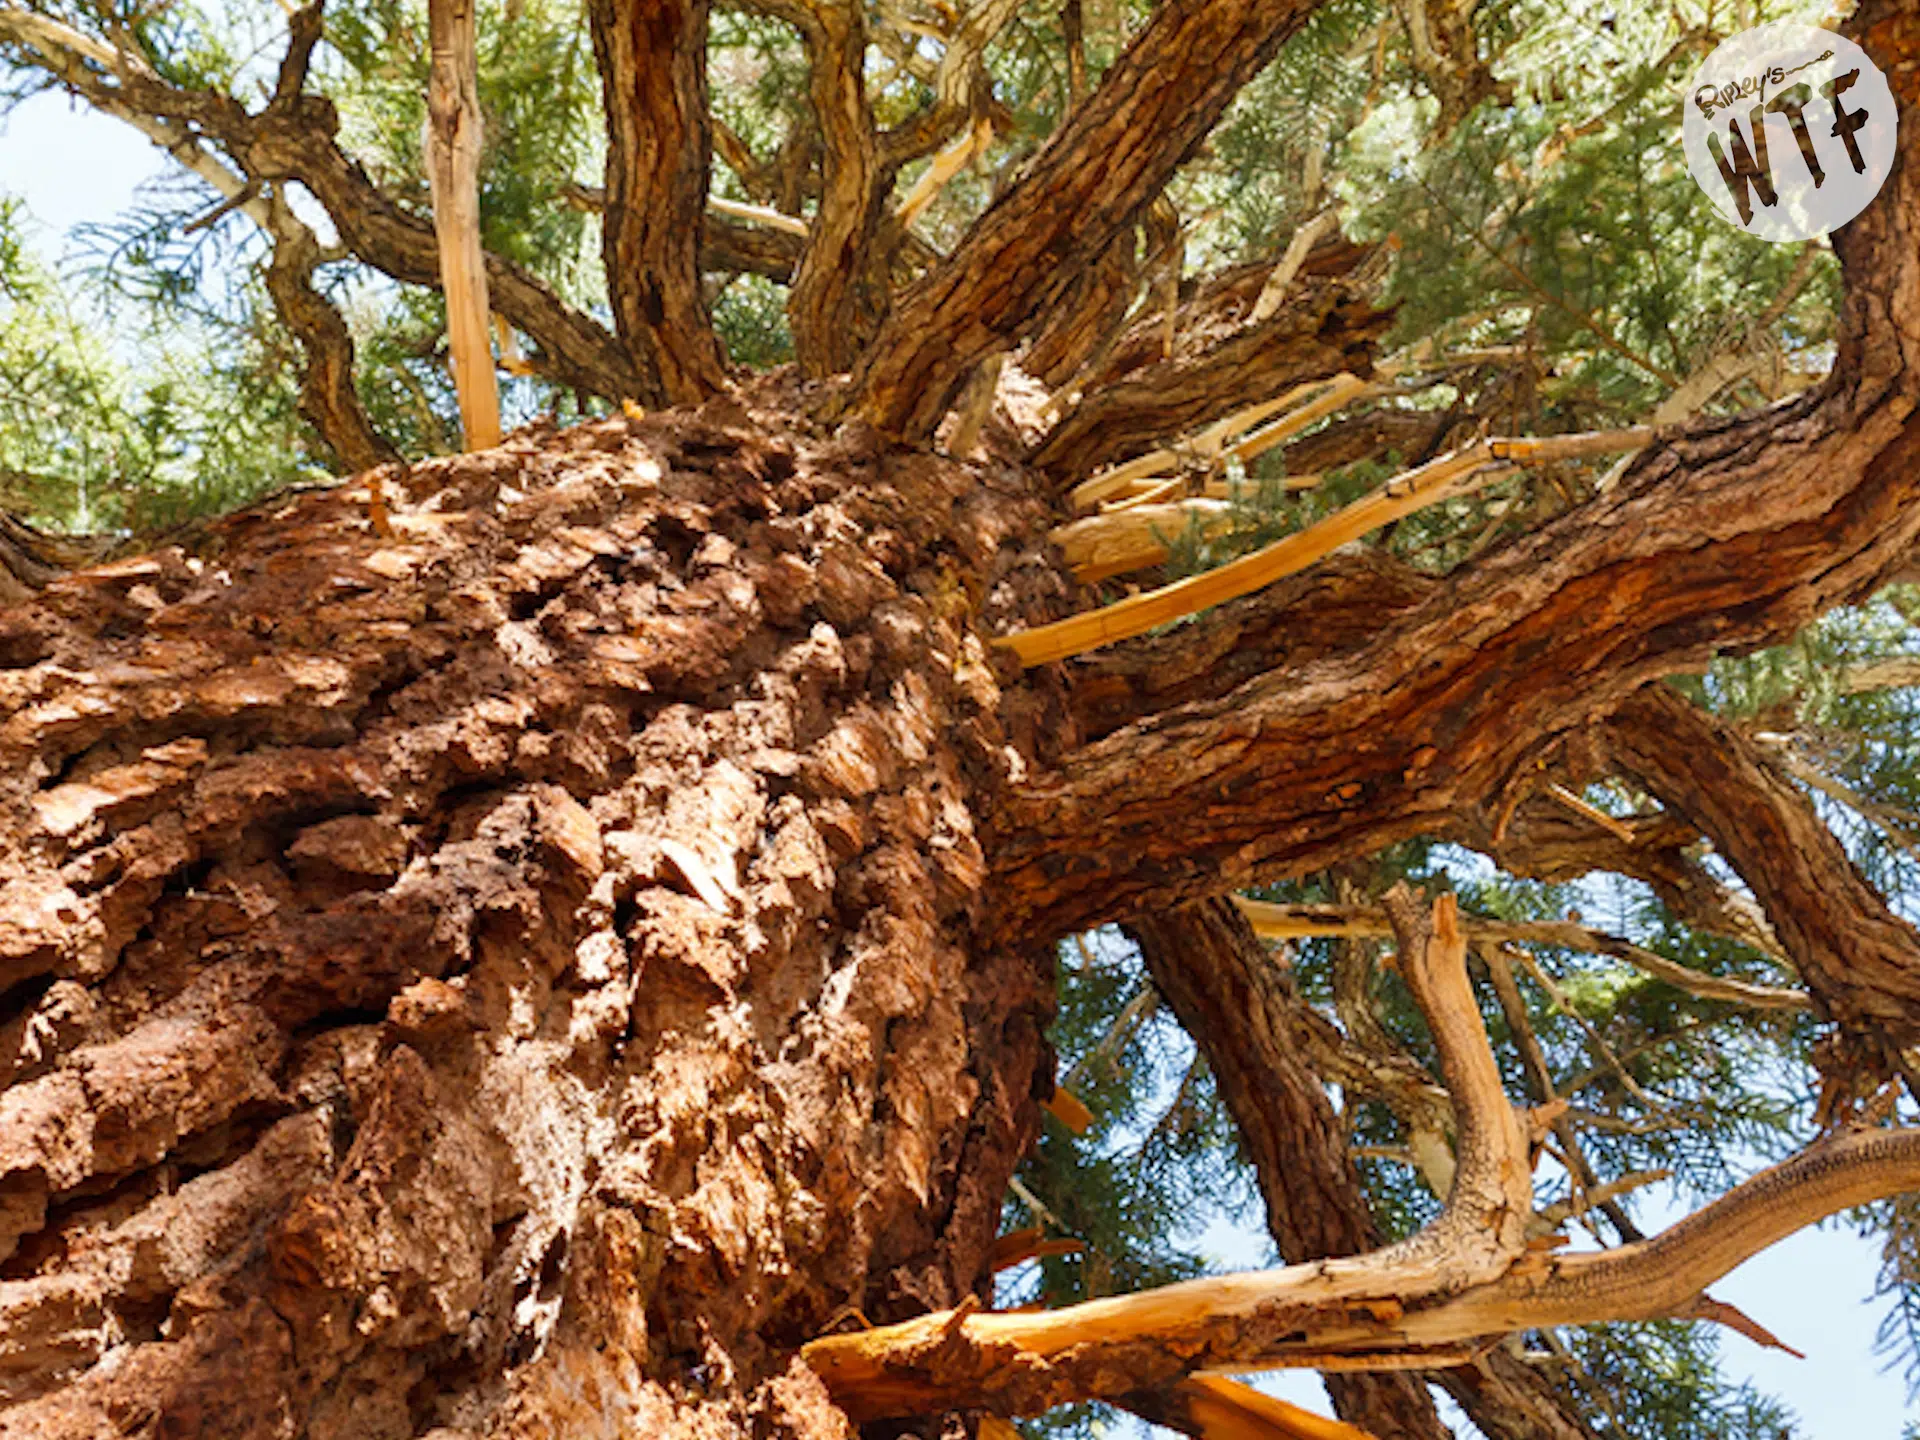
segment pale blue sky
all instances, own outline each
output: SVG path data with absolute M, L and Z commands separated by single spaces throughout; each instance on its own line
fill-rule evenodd
M 1765 1350 L 1734 1334 L 1724 1340 L 1728 1369 L 1782 1398 L 1801 1416 L 1805 1440 L 1897 1440 L 1908 1412 L 1903 1382 L 1897 1374 L 1884 1373 L 1872 1345 L 1882 1307 L 1865 1303 L 1873 1290 L 1878 1258 L 1873 1247 L 1844 1229 L 1806 1230 L 1748 1263 L 1712 1290 L 1717 1297 L 1736 1305 L 1808 1355 L 1805 1361 Z M 127 205 L 137 185 L 166 173 L 167 157 L 129 128 L 52 93 L 25 102 L 0 128 L 0 192 L 22 196 L 38 224 L 37 245 L 50 261 L 62 258 L 72 226 L 111 219 Z M 1257 1265 L 1265 1249 L 1261 1237 L 1217 1229 L 1204 1236 L 1204 1247 L 1227 1265 Z M 1325 1409 L 1323 1392 L 1312 1376 L 1283 1376 L 1264 1381 L 1298 1402 Z

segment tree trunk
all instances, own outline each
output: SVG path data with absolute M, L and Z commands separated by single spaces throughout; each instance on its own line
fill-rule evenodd
M 1009 1175 L 1050 1089 L 1051 952 L 973 943 L 986 868 L 972 818 L 1003 782 L 1018 735 L 965 617 L 970 593 L 1012 619 L 1030 566 L 1011 542 L 1040 521 L 1030 499 L 936 456 L 882 456 L 858 427 L 822 441 L 730 400 L 636 424 L 623 418 L 423 466 L 389 486 L 391 538 L 371 533 L 364 485 L 317 492 L 220 521 L 194 556 L 175 550 L 58 580 L 0 620 L 5 884 L 0 910 L 0 1435 L 41 1439 L 126 1432 L 179 1436 L 848 1435 L 848 1424 L 794 1352 L 813 1335 L 953 1304 L 975 1286 Z

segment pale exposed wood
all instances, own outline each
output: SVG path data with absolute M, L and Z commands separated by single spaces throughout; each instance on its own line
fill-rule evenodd
M 1368 495 L 1311 526 L 1226 565 L 1082 615 L 998 638 L 993 643 L 1010 650 L 1028 667 L 1065 659 L 1147 631 L 1254 591 L 1304 569 L 1339 548 L 1385 524 L 1476 488 L 1483 468 L 1504 462 L 1574 458 L 1637 449 L 1653 438 L 1648 426 L 1562 436 L 1482 439 L 1390 479 Z
M 1244 460 L 1362 397 L 1372 388 L 1368 382 L 1344 373 L 1329 380 L 1305 383 L 1274 399 L 1233 413 L 1172 446 L 1158 449 L 1097 475 L 1075 487 L 1070 498 L 1076 510 L 1086 511 L 1137 481 L 1192 461 L 1215 462 L 1229 452 Z M 1258 449 L 1243 451 L 1241 447 L 1254 439 L 1253 435 L 1229 449 L 1229 443 L 1268 417 L 1287 412 L 1275 425 L 1257 434 L 1267 442 Z
M 1085 583 L 1162 563 L 1168 556 L 1167 542 L 1195 530 L 1204 537 L 1223 533 L 1232 524 L 1232 506 L 1224 500 L 1198 498 L 1168 503 L 1147 503 L 1077 520 L 1056 528 L 1048 537 L 1059 546 L 1076 579 Z
M 1396 911 L 1405 976 L 1431 1029 L 1460 1122 L 1459 1167 L 1445 1212 L 1422 1233 L 1366 1256 L 1186 1282 L 1135 1295 L 1091 1301 L 1052 1312 L 981 1314 L 969 1306 L 854 1335 L 822 1337 L 802 1353 L 856 1420 L 940 1408 L 996 1391 L 994 1371 L 1025 1370 L 1043 1382 L 1031 1396 L 998 1392 L 1013 1412 L 1097 1393 L 1126 1377 L 1127 1347 L 1148 1344 L 1158 1353 L 1191 1356 L 1199 1368 L 1252 1368 L 1289 1361 L 1287 1349 L 1313 1349 L 1319 1365 L 1327 1347 L 1314 1347 L 1311 1333 L 1321 1325 L 1349 1326 L 1365 1315 L 1374 1329 L 1389 1331 L 1412 1300 L 1493 1284 L 1524 1254 L 1531 1195 L 1526 1123 L 1507 1101 L 1466 972 L 1466 943 L 1452 895 L 1439 896 L 1429 914 L 1400 886 L 1386 900 Z M 1069 1366 L 1076 1379 L 1063 1394 L 1045 1372 Z M 931 1346 L 944 1353 L 938 1380 L 923 1365 Z M 1369 1365 L 1375 1357 L 1349 1354 L 1346 1359 Z M 1383 1356 L 1390 1363 L 1408 1363 L 1404 1354 Z
M 1611 935 L 1571 922 L 1503 922 L 1467 916 L 1462 923 L 1471 939 L 1501 942 L 1543 944 L 1625 960 L 1658 979 L 1703 998 L 1721 999 L 1765 1009 L 1806 1009 L 1811 1003 L 1804 991 L 1756 984 L 1698 972 Z M 1288 905 L 1236 896 L 1235 900 L 1259 935 L 1268 940 L 1340 936 L 1387 937 L 1394 933 L 1386 914 L 1375 907 L 1328 905 Z
M 778 230 L 805 239 L 809 233 L 809 226 L 803 218 L 787 214 L 771 207 L 743 203 L 720 197 L 710 196 L 707 203 L 710 211 L 721 216 Z
M 1627 844 L 1634 844 L 1634 833 L 1628 825 L 1587 802 L 1582 798 L 1557 782 L 1546 787 L 1552 798 L 1572 812 L 1596 824 Z
M 477 91 L 476 15 L 473 0 L 429 0 L 431 62 L 428 93 L 428 164 L 453 372 L 461 413 L 464 442 L 467 450 L 492 449 L 501 439 L 497 382 L 489 343 L 487 281 L 480 231 L 478 183 L 483 133 Z
M 1277 312 L 1308 254 L 1317 242 L 1338 227 L 1338 210 L 1330 208 L 1313 217 L 1295 230 L 1282 257 L 1269 276 L 1257 298 L 1249 318 L 1249 323 L 1258 324 L 1270 318 Z
M 991 119 L 983 114 L 970 129 L 937 153 L 897 208 L 896 217 L 902 227 L 910 226 L 928 208 L 944 186 L 988 147 L 994 137 Z
M 1176 1386 L 1176 1400 L 1184 1403 L 1184 1418 L 1195 1425 L 1200 1440 L 1377 1440 L 1372 1432 L 1318 1414 L 1223 1376 L 1195 1375 Z

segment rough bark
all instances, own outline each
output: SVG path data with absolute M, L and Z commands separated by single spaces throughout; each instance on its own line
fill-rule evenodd
M 987 871 L 972 817 L 1004 778 L 1022 697 L 1002 698 L 956 596 L 1016 609 L 1030 570 L 1017 544 L 1043 517 L 1014 472 L 878 452 L 858 428 L 825 440 L 732 402 L 639 423 L 619 419 L 417 468 L 387 486 L 392 536 L 371 533 L 363 485 L 311 492 L 218 522 L 196 545 L 61 578 L 0 617 L 0 1008 L 1 1434 L 47 1440 L 137 1426 L 178 1435 L 667 1434 L 846 1437 L 848 1424 L 793 1352 L 843 1313 L 901 1319 L 966 1295 L 997 1225 L 1002 1190 L 1050 1085 L 1048 956 L 971 940 Z
M 1750 888 L 1823 1014 L 1838 1024 L 1841 1044 L 1858 1055 L 1868 1074 L 1885 1074 L 1902 1050 L 1920 1041 L 1920 936 L 1864 877 L 1806 797 L 1741 732 L 1665 687 L 1654 685 L 1616 709 L 1605 731 L 1615 759 L 1666 805 L 1697 825 Z
M 633 368 L 652 383 L 633 397 L 652 405 L 697 403 L 725 384 L 724 362 L 702 298 L 698 265 L 711 162 L 705 58 L 708 0 L 592 0 L 588 8 L 608 123 L 602 250 L 617 334 L 633 358 Z
M 782 0 L 763 6 L 799 27 L 809 54 L 809 101 L 821 142 L 821 194 L 789 296 L 789 316 L 798 361 L 806 374 L 822 376 L 849 370 L 879 324 L 886 302 L 884 260 L 877 241 L 895 166 L 882 165 L 865 88 L 866 27 L 863 7 L 829 0 Z
M 1276 398 L 1304 383 L 1346 372 L 1364 377 L 1371 372 L 1375 346 L 1391 322 L 1391 313 L 1374 308 L 1357 287 L 1336 279 L 1314 278 L 1301 283 L 1280 311 L 1262 322 L 1249 324 L 1247 314 L 1259 289 L 1255 284 L 1228 291 L 1178 329 L 1182 343 L 1173 355 L 1150 363 L 1124 345 L 1086 383 L 1086 398 L 1055 427 L 1034 457 L 1034 463 L 1063 484 L 1146 451 L 1225 413 Z
M 1314 0 L 1174 0 L 1164 6 L 1006 191 L 980 218 L 953 252 L 896 304 L 855 370 L 852 402 L 885 433 L 920 440 L 932 435 L 973 368 L 990 354 L 1010 348 L 1069 296 L 1081 269 L 1098 258 L 1152 201 L 1217 121 L 1237 92 L 1314 9 Z
M 277 241 L 265 278 L 277 314 L 301 343 L 303 355 L 300 410 L 349 474 L 396 461 L 399 455 L 373 427 L 353 385 L 354 344 L 343 316 L 313 285 L 313 273 L 318 261 L 318 247 L 310 233 L 302 227 Z

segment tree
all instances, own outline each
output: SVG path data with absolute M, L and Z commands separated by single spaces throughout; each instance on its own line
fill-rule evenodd
M 1821 253 L 1756 255 L 1710 229 L 1677 170 L 1590 216 L 1603 161 L 1638 180 L 1675 71 L 1711 37 L 1711 21 L 1629 11 L 1657 58 L 1558 100 L 1543 16 L 1249 0 L 1060 9 L 590 0 L 585 33 L 539 5 L 480 17 L 487 292 L 546 417 L 486 452 L 441 458 L 453 396 L 433 362 L 437 244 L 417 166 L 426 59 L 412 9 L 312 5 L 245 45 L 250 17 L 0 3 L 0 40 L 23 85 L 56 82 L 161 142 L 218 200 L 200 226 L 252 225 L 262 332 L 301 347 L 301 413 L 352 477 L 154 534 L 97 566 L 26 525 L 0 535 L 19 600 L 0 613 L 6 891 L 0 901 L 1 1433 L 27 1435 L 946 1434 L 1100 1399 L 1198 1435 L 1283 1434 L 1297 1424 L 1211 1373 L 1288 1362 L 1327 1368 L 1339 1411 L 1381 1437 L 1439 1435 L 1428 1372 L 1494 1437 L 1685 1433 L 1671 1416 L 1620 1416 L 1501 1339 L 1605 1320 L 1716 1321 L 1765 1334 L 1705 1292 L 1742 1255 L 1826 1214 L 1878 1201 L 1886 1234 L 1911 1237 L 1920 1132 L 1906 1126 L 1920 1013 L 1920 939 L 1820 809 L 1836 803 L 1905 844 L 1901 766 L 1866 776 L 1833 707 L 1907 685 L 1920 345 L 1920 135 L 1910 123 L 1882 196 L 1832 240 L 1842 301 L 1826 309 Z M 1055 1106 L 1056 941 L 1123 922 L 1240 1139 L 1285 1269 L 1026 1314 L 988 1312 L 995 1267 L 1062 1248 L 1004 1228 L 1009 1182 Z M 1707 1024 L 1819 1075 L 1818 1140 L 1642 1246 L 1626 1205 L 1651 1080 Z M 1604 873 L 1649 886 L 1668 936 L 1610 934 L 1523 883 Z M 1920 13 L 1875 0 L 1847 23 L 1911 105 Z M 1592 1258 L 1553 1256 L 1554 1226 L 1595 1208 L 1619 1243 Z M 1851 633 L 1869 639 L 1746 707 L 1734 692 Z M 346 304 L 346 266 L 408 290 L 371 324 Z M 1610 992 L 1565 996 L 1538 954 L 1590 955 Z M 1413 843 L 1486 855 L 1501 877 L 1469 886 Z M 596 78 L 605 122 L 602 184 L 578 181 Z M 1557 1213 L 1532 1178 L 1546 1153 L 1573 1191 Z M 596 228 L 605 261 L 592 285 L 568 261 Z M 1582 251 L 1630 258 L 1611 298 Z M 1632 1358 L 1606 1337 L 1580 1343 L 1600 1374 Z M 783 319 L 755 309 L 751 280 L 786 286 Z M 1748 1077 L 1732 1064 L 1699 1080 L 1718 1103 Z M 1412 262 L 1432 250 L 1460 262 L 1430 288 Z M 1290 980 L 1261 938 L 1297 941 Z

